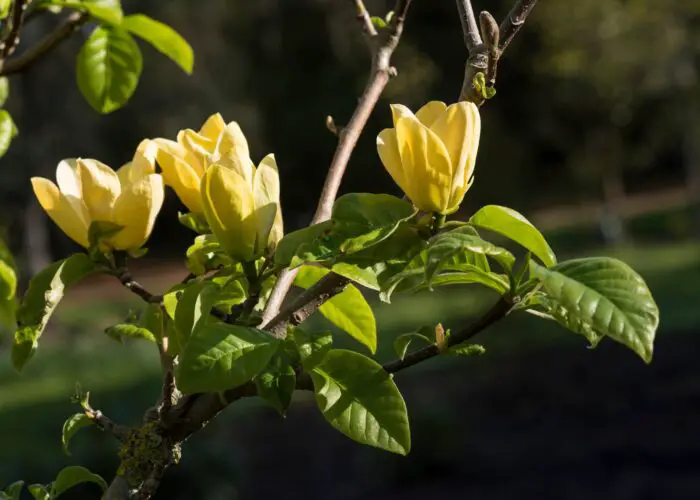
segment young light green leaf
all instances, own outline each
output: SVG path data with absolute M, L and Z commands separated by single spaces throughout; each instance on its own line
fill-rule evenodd
M 255 378 L 256 386 L 258 395 L 269 404 L 283 416 L 285 415 L 288 407 L 289 407 L 296 384 L 296 375 L 294 369 L 287 358 L 281 355 L 278 355 L 273 358 L 268 366 L 260 373 Z
M 28 486 L 28 490 L 35 500 L 51 500 L 51 495 L 49 489 L 45 486 L 40 484 L 33 484 Z
M 84 413 L 78 413 L 65 420 L 62 431 L 62 441 L 64 453 L 71 456 L 68 446 L 72 437 L 82 428 L 92 425 L 93 421 Z
M 335 202 L 331 219 L 332 223 L 333 233 L 343 240 L 338 248 L 345 254 L 352 254 L 381 242 L 395 232 L 401 223 L 409 219 L 415 215 L 415 210 L 409 202 L 396 197 L 384 194 L 350 193 L 338 198 Z
M 494 205 L 490 205 L 482 208 L 471 217 L 469 222 L 474 225 L 500 234 L 514 241 L 533 253 L 548 267 L 556 265 L 556 256 L 541 233 L 523 216 L 510 208 Z
M 156 338 L 152 332 L 146 328 L 133 324 L 124 323 L 111 326 L 105 329 L 105 334 L 116 341 L 122 343 L 123 338 L 142 339 L 156 343 Z
M 296 266 L 300 265 L 304 262 L 312 262 L 324 260 L 333 255 L 334 250 L 329 236 L 331 232 L 332 225 L 331 221 L 326 221 L 286 234 L 278 243 L 274 257 L 276 266 L 281 267 L 293 266 L 293 261 L 297 261 Z
M 184 349 L 193 333 L 201 326 L 207 323 L 212 308 L 216 300 L 218 289 L 216 285 L 210 282 L 193 282 L 183 289 L 175 311 L 174 319 L 178 342 L 180 349 Z
M 4 106 L 9 96 L 9 81 L 7 77 L 0 77 L 0 106 Z M 0 9 L 2 5 L 2 1 L 10 1 L 8 0 L 0 0 Z
M 0 157 L 4 156 L 8 149 L 12 140 L 18 133 L 17 128 L 9 112 L 5 110 L 0 110 Z
M 68 466 L 60 471 L 52 485 L 50 495 L 51 499 L 56 498 L 70 488 L 84 482 L 91 482 L 99 485 L 104 492 L 108 486 L 103 478 L 98 475 L 91 472 L 86 468 L 79 466 Z
M 448 355 L 449 354 L 457 356 L 479 356 L 484 354 L 486 350 L 482 345 L 476 344 L 460 344 L 451 347 L 446 351 Z
M 541 282 L 544 290 L 551 299 L 559 304 L 571 318 L 585 325 L 598 335 L 605 335 L 635 351 L 647 363 L 652 361 L 653 343 L 659 320 L 658 308 L 644 280 L 626 264 L 616 259 L 605 257 L 594 257 L 565 261 L 550 269 L 531 262 L 531 275 Z
M 361 285 L 373 290 L 379 290 L 380 286 L 378 282 L 378 272 L 384 269 L 385 266 L 352 264 L 344 262 L 340 262 L 332 265 L 332 271 L 337 274 L 345 277 Z
M 314 387 L 316 401 L 324 417 L 333 427 L 357 442 L 403 455 L 409 452 L 411 444 L 409 424 L 406 405 L 392 378 L 378 363 L 358 353 L 345 350 L 331 350 L 326 356 L 321 364 L 312 370 L 311 375 Z
M 511 272 L 515 259 L 511 253 L 505 249 L 494 245 L 465 230 L 472 229 L 467 227 L 439 234 L 429 242 L 426 257 L 426 264 L 425 268 L 426 280 L 429 284 L 440 270 L 455 257 L 467 253 L 474 253 L 489 256 L 497 260 L 507 272 Z
M 403 360 L 406 354 L 411 343 L 416 340 L 429 344 L 433 343 L 427 336 L 416 332 L 411 333 L 403 334 L 395 338 L 394 343 L 394 349 L 398 357 Z
M 182 225 L 195 232 L 201 235 L 207 235 L 211 241 L 215 241 L 211 235 L 211 231 L 208 223 L 203 215 L 195 213 L 178 213 L 178 220 Z
M 115 235 L 124 229 L 124 227 L 115 223 L 107 221 L 92 221 L 88 230 L 88 239 L 91 247 L 98 246 L 101 240 L 109 238 Z
M 78 54 L 76 70 L 77 82 L 79 89 L 89 104 L 99 113 L 107 114 L 121 107 L 128 101 L 135 91 L 142 69 L 142 56 L 137 44 L 128 32 L 118 27 L 101 26 L 96 28 L 86 41 Z
M 377 341 L 376 322 L 373 311 L 360 291 L 352 285 L 348 285 L 345 290 L 320 306 L 319 312 L 334 325 L 350 335 L 369 349 L 372 353 L 376 352 Z M 319 267 L 304 266 L 299 270 L 294 283 L 298 287 L 306 289 L 317 282 L 330 271 Z
M 50 6 L 57 6 L 69 8 L 88 13 L 92 17 L 107 24 L 116 25 L 121 24 L 123 17 L 120 0 L 52 0 L 47 4 Z
M 86 254 L 78 253 L 55 263 L 40 272 L 31 280 L 27 291 L 17 312 L 17 319 L 19 327 L 15 335 L 12 351 L 13 366 L 19 372 L 36 350 L 40 338 L 53 312 L 62 298 L 67 288 L 75 284 L 86 277 L 100 271 Z
M 193 69 L 194 61 L 194 54 L 192 49 L 185 39 L 169 26 L 142 14 L 136 14 L 124 17 L 121 27 L 126 30 L 142 38 L 151 44 L 159 51 L 168 57 L 181 67 L 187 74 L 191 74 Z
M 308 371 L 320 363 L 332 347 L 333 338 L 331 332 L 315 333 L 309 333 L 299 327 L 292 329 L 291 334 L 302 363 L 304 369 Z
M 279 347 L 279 341 L 263 332 L 252 328 L 216 322 L 204 325 L 194 331 L 183 351 L 176 372 L 176 378 L 179 389 L 185 393 L 206 392 L 219 392 L 239 386 L 249 381 L 265 368 Z
M 25 482 L 20 480 L 13 483 L 6 487 L 4 491 L 0 491 L 0 500 L 20 500 L 23 486 Z

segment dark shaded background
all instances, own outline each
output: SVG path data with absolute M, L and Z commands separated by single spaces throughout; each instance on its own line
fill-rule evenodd
M 585 2 L 542 1 L 501 61 L 496 97 L 482 108 L 483 133 L 474 185 L 463 205 L 464 216 L 486 202 L 512 206 L 543 228 L 561 257 L 597 253 L 614 254 L 631 262 L 648 281 L 661 307 L 662 323 L 653 364 L 647 367 L 630 352 L 610 342 L 588 351 L 582 339 L 536 319 L 516 315 L 482 336 L 487 355 L 455 363 L 433 363 L 397 377 L 410 409 L 414 447 L 408 459 L 361 447 L 328 428 L 309 399 L 301 396 L 284 420 L 255 401 L 238 404 L 185 446 L 183 464 L 169 471 L 158 498 L 275 498 L 340 499 L 371 498 L 700 499 L 700 432 L 700 371 L 697 366 L 700 285 L 700 117 L 697 68 L 700 51 L 700 0 L 589 0 Z M 367 76 L 370 60 L 349 2 L 325 0 L 187 1 L 124 1 L 126 12 L 143 12 L 172 25 L 191 42 L 196 55 L 194 75 L 189 76 L 145 44 L 142 82 L 127 107 L 105 117 L 96 115 L 81 98 L 74 82 L 74 59 L 89 27 L 24 75 L 12 78 L 9 106 L 21 132 L 1 162 L 0 217 L 27 277 L 47 263 L 76 249 L 42 214 L 29 190 L 29 175 L 53 176 L 58 159 L 74 156 L 96 157 L 115 167 L 127 161 L 142 137 L 173 137 L 180 128 L 196 128 L 216 110 L 243 127 L 256 160 L 273 151 L 280 167 L 286 228 L 293 230 L 309 222 L 337 139 L 323 125 L 328 113 L 340 124 L 347 122 Z M 12 372 L 5 354 L 0 365 L 0 485 L 18 479 L 47 483 L 64 464 L 81 463 L 110 478 L 116 466 L 115 446 L 95 430 L 76 437 L 71 458 L 61 454 L 61 421 L 77 410 L 67 402 L 76 379 L 92 391 L 94 403 L 117 420 L 133 424 L 158 393 L 157 366 L 151 346 L 110 344 L 98 330 L 118 321 L 133 304 L 125 293 L 100 283 L 76 292 L 53 322 L 38 356 L 21 377 Z M 389 102 L 400 102 L 415 108 L 432 99 L 455 101 L 461 86 L 465 53 L 454 1 L 415 0 L 394 63 L 400 75 L 391 81 L 352 158 L 342 191 L 399 193 L 376 157 L 375 136 L 390 123 Z M 459 326 L 493 298 L 468 288 L 408 298 L 378 309 L 380 357 L 389 358 L 392 337 L 432 321 Z M 182 254 L 193 235 L 174 221 L 180 203 L 170 191 L 146 257 L 136 273 L 158 290 L 183 275 Z M 30 24 L 22 40 L 26 48 L 56 21 L 49 15 Z M 510 7 L 510 1 L 474 2 L 502 18 Z M 389 2 L 366 2 L 374 14 L 384 14 Z M 74 498 L 90 498 L 94 490 L 75 490 Z

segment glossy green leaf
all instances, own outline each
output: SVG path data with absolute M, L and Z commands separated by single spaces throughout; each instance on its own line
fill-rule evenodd
M 332 225 L 330 221 L 326 221 L 286 234 L 278 243 L 274 257 L 276 266 L 281 267 L 286 267 L 291 266 L 293 261 L 296 260 L 295 265 L 297 266 L 304 262 L 311 262 L 324 260 L 333 254 L 333 245 L 329 245 L 331 228 Z
M 293 367 L 285 356 L 278 355 L 273 358 L 268 366 L 260 373 L 255 378 L 256 386 L 258 395 L 282 415 L 284 416 L 291 402 L 292 397 L 296 384 L 296 375 Z
M 217 322 L 205 325 L 195 330 L 181 354 L 176 376 L 178 387 L 185 393 L 224 391 L 241 385 L 249 381 L 265 368 L 279 347 L 279 341 L 263 332 L 252 328 Z
M 202 214 L 192 213 L 178 213 L 178 220 L 182 225 L 195 232 L 201 235 L 206 235 L 210 236 L 211 241 L 216 241 L 211 234 L 211 230 L 206 219 Z
M 659 323 L 659 310 L 644 280 L 626 264 L 616 259 L 605 257 L 595 257 L 565 261 L 550 269 L 531 262 L 531 275 L 541 282 L 546 295 L 563 308 L 571 321 L 575 321 L 599 336 L 605 335 L 627 346 L 635 352 L 648 364 L 652 358 L 654 337 Z
M 6 487 L 4 491 L 0 491 L 0 500 L 20 500 L 21 496 L 22 489 L 24 485 L 24 481 L 19 480 L 13 483 Z
M 403 360 L 407 352 L 410 345 L 413 341 L 420 341 L 425 343 L 429 345 L 433 343 L 427 336 L 416 332 L 411 333 L 403 334 L 395 338 L 394 343 L 394 349 L 398 357 Z
M 344 262 L 340 262 L 332 265 L 332 270 L 334 273 L 347 278 L 361 285 L 374 290 L 379 290 L 380 286 L 378 280 L 378 271 L 381 272 L 376 266 L 372 265 L 363 266 L 358 264 L 353 264 Z
M 174 318 L 177 340 L 181 350 L 186 346 L 191 336 L 198 328 L 207 323 L 212 308 L 216 300 L 218 289 L 216 285 L 210 282 L 193 282 L 183 289 L 176 308 Z
M 77 283 L 86 277 L 100 271 L 86 254 L 78 253 L 55 263 L 43 270 L 33 278 L 17 312 L 17 319 L 19 327 L 16 333 L 12 349 L 12 359 L 15 369 L 20 371 L 35 351 L 38 345 L 38 340 L 42 334 L 52 314 L 64 295 L 67 288 Z
M 47 5 L 65 7 L 88 13 L 92 17 L 105 23 L 113 25 L 117 25 L 121 24 L 123 17 L 123 13 L 121 7 L 121 2 L 118 0 L 51 0 Z
M 329 300 L 319 307 L 319 312 L 334 325 L 350 335 L 369 349 L 372 353 L 376 352 L 377 341 L 376 322 L 373 311 L 360 291 L 352 285 L 348 285 L 344 291 Z M 313 285 L 331 271 L 318 267 L 304 266 L 299 271 L 294 282 L 296 286 L 306 289 Z
M 107 484 L 103 478 L 98 475 L 91 472 L 86 468 L 79 466 L 68 466 L 60 471 L 52 485 L 51 490 L 51 499 L 56 498 L 67 490 L 79 484 L 86 482 L 94 483 L 100 486 L 104 492 L 107 488 Z
M 456 256 L 469 253 L 482 254 L 493 258 L 498 261 L 507 272 L 511 272 L 515 259 L 513 255 L 505 249 L 492 244 L 465 230 L 470 228 L 461 228 L 449 232 L 441 233 L 431 240 L 427 249 L 425 270 L 426 280 L 429 285 L 438 272 Z
M 78 54 L 76 70 L 77 82 L 79 89 L 89 104 L 97 111 L 104 114 L 112 112 L 126 104 L 136 89 L 142 69 L 142 54 L 135 41 L 127 31 L 117 27 L 101 26 L 96 28 L 86 41 Z
M 33 484 L 28 486 L 28 490 L 35 500 L 50 500 L 51 494 L 49 490 L 46 486 L 39 484 Z
M 317 403 L 324 417 L 333 427 L 357 442 L 400 454 L 405 456 L 410 450 L 411 443 L 408 417 L 405 403 L 391 376 L 376 362 L 358 353 L 345 350 L 331 350 L 320 364 L 311 373 Z
M 490 205 L 482 208 L 471 217 L 469 222 L 474 225 L 500 234 L 514 241 L 537 256 L 548 268 L 556 264 L 556 256 L 541 233 L 523 216 L 510 208 L 494 205 Z
M 342 237 L 343 240 L 339 247 L 340 251 L 346 254 L 351 254 L 372 246 L 382 241 L 396 231 L 400 223 L 409 219 L 415 214 L 415 210 L 411 203 L 396 197 L 384 194 L 352 193 L 339 197 L 335 202 L 331 219 L 333 232 Z
M 73 436 L 82 428 L 92 425 L 93 421 L 84 413 L 77 413 L 67 419 L 64 423 L 62 431 L 62 441 L 64 453 L 69 456 L 70 453 L 68 445 Z
M 181 67 L 187 74 L 191 74 L 193 69 L 194 61 L 194 54 L 192 49 L 185 39 L 169 26 L 142 14 L 136 14 L 124 17 L 121 27 L 126 30 L 142 38 L 151 44 L 159 51 L 168 57 Z
M 8 149 L 13 138 L 18 135 L 18 130 L 9 112 L 5 110 L 0 110 L 0 157 L 4 156 Z
M 0 106 L 4 106 L 9 96 L 9 79 L 6 77 L 0 77 Z M 2 6 L 2 1 L 10 1 L 8 0 L 2 0 L 0 3 L 0 9 Z
M 320 363 L 332 347 L 333 338 L 331 332 L 314 333 L 310 333 L 298 327 L 291 330 L 291 336 L 294 342 L 304 369 L 308 371 Z
M 234 262 L 223 252 L 219 243 L 212 234 L 201 235 L 196 237 L 193 244 L 186 250 L 186 265 L 189 271 L 198 276 L 202 275 L 218 268 L 230 267 Z

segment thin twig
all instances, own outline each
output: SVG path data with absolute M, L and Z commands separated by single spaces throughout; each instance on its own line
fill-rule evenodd
M 456 333 L 452 334 L 448 339 L 447 346 L 448 348 L 466 341 L 504 317 L 509 313 L 513 306 L 511 301 L 501 298 L 488 312 L 474 323 Z M 408 354 L 402 360 L 398 360 L 384 365 L 384 369 L 389 373 L 395 373 L 440 354 L 437 345 L 434 344 Z
M 265 329 L 274 336 L 278 338 L 285 338 L 289 326 L 296 326 L 304 321 L 324 303 L 334 296 L 342 292 L 350 282 L 350 280 L 334 273 L 330 273 L 309 288 L 283 309 L 266 325 Z
M 3 61 L 13 53 L 19 43 L 20 37 L 20 32 L 22 25 L 24 13 L 31 1 L 32 0 L 14 0 L 10 20 L 10 29 L 6 36 L 4 37 L 0 46 L 0 60 Z
M 500 25 L 500 50 L 503 51 L 506 49 L 517 33 L 524 24 L 528 16 L 537 3 L 537 0 L 518 0 L 513 7 L 507 16 Z
M 73 34 L 82 24 L 88 20 L 89 16 L 84 13 L 76 11 L 72 13 L 59 25 L 51 32 L 35 45 L 17 57 L 7 61 L 0 70 L 0 76 L 5 76 L 23 71 L 54 49 L 62 42 Z
M 127 268 L 123 267 L 115 269 L 114 274 L 123 286 L 138 296 L 147 303 L 153 303 L 157 304 L 162 302 L 163 297 L 160 295 L 156 295 L 151 293 L 143 287 L 140 283 L 135 280 Z
M 471 0 L 456 0 L 458 10 L 464 38 L 465 45 L 469 52 L 482 43 L 477 23 L 472 5 Z
M 364 91 L 347 126 L 344 127 L 327 174 L 314 217 L 311 224 L 316 224 L 330 219 L 334 203 L 344 174 L 352 153 L 371 113 L 395 69 L 391 67 L 391 57 L 399 42 L 403 30 L 406 15 L 412 0 L 397 0 L 394 10 L 394 15 L 387 33 L 365 34 L 374 42 L 378 37 L 385 36 L 382 44 L 370 43 L 372 50 L 372 69 Z M 271 293 L 264 311 L 261 326 L 267 325 L 278 312 L 293 283 L 297 271 L 285 269 L 280 275 Z
M 358 20 L 362 23 L 364 31 L 368 36 L 373 37 L 377 35 L 377 32 L 370 15 L 364 4 L 363 0 L 352 0 L 355 6 L 357 12 L 357 16 Z
M 99 410 L 95 410 L 87 404 L 85 404 L 84 409 L 85 413 L 98 427 L 114 436 L 119 442 L 124 442 L 128 436 L 128 428 L 124 426 L 117 424 L 105 415 Z

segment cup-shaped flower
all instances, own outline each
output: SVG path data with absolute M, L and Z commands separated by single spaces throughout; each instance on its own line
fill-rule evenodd
M 191 129 L 181 130 L 177 135 L 177 141 L 161 138 L 153 139 L 158 146 L 157 161 L 161 168 L 165 184 L 172 187 L 180 199 L 191 212 L 200 214 L 204 211 L 201 203 L 200 190 L 201 180 L 205 171 L 211 163 L 220 143 L 234 143 L 243 156 L 249 156 L 248 145 L 245 137 L 236 121 L 226 124 L 221 114 L 217 113 L 210 116 L 202 126 L 198 132 Z
M 220 158 L 220 163 L 214 164 L 205 171 L 201 184 L 201 200 L 207 222 L 213 233 L 226 252 L 236 259 L 244 262 L 254 260 L 275 248 L 283 233 L 283 224 L 279 199 L 280 188 L 278 172 L 274 154 L 268 154 L 256 168 L 247 155 L 231 155 Z
M 414 114 L 405 106 L 397 104 L 391 106 L 393 117 L 394 128 L 385 129 L 377 136 L 377 146 L 380 159 L 394 180 L 418 209 L 447 215 L 457 210 L 472 182 L 481 129 L 480 115 L 477 106 L 469 102 L 461 102 L 447 106 L 442 102 L 432 100 Z
M 164 187 L 161 175 L 155 173 L 155 159 L 157 147 L 151 141 L 145 140 L 139 146 L 131 162 L 124 165 L 116 172 L 106 165 L 94 159 L 67 159 L 59 162 L 56 173 L 57 185 L 49 179 L 37 177 L 31 179 L 34 192 L 41 206 L 64 233 L 84 248 L 90 248 L 89 231 L 92 222 L 102 222 L 123 228 L 99 241 L 103 248 L 114 250 L 137 250 L 148 240 L 164 198 Z

